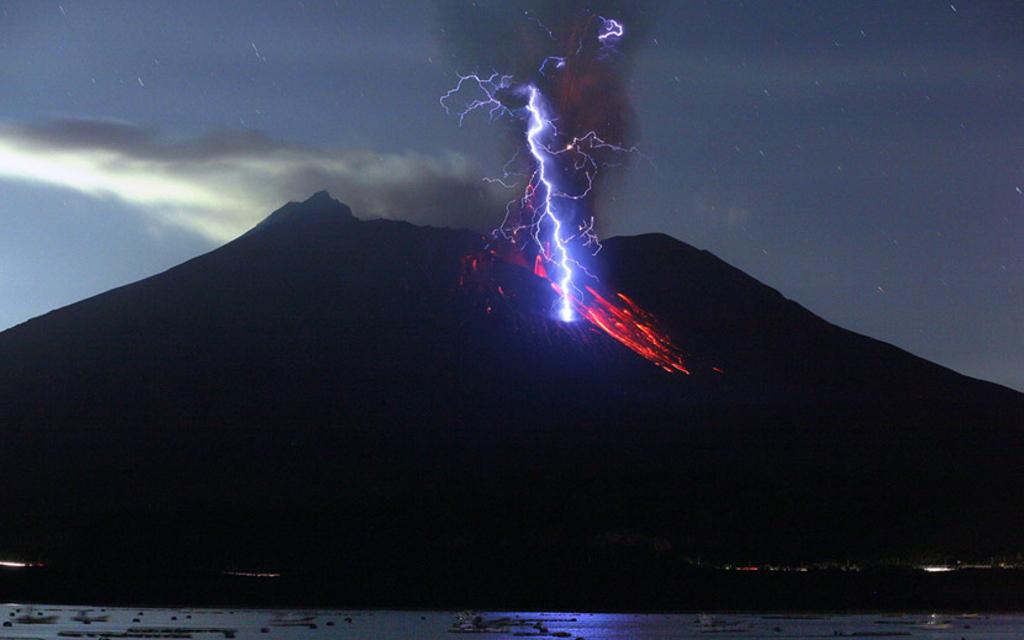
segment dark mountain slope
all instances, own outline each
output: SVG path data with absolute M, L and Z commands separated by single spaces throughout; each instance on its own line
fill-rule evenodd
M 481 377 L 517 380 L 527 367 L 537 376 L 564 369 L 583 379 L 653 372 L 619 352 L 609 361 L 619 366 L 595 367 L 594 352 L 622 351 L 608 340 L 592 335 L 586 344 L 576 339 L 583 329 L 563 329 L 538 317 L 540 344 L 491 333 L 501 330 L 472 309 L 473 302 L 460 294 L 457 286 L 461 257 L 480 248 L 481 237 L 467 232 L 415 227 L 398 221 L 357 221 L 345 207 L 322 192 L 304 203 L 287 205 L 236 241 L 164 273 L 58 310 L 5 332 L 0 340 L 4 364 L 0 373 L 9 411 L 34 423 L 61 417 L 140 424 L 190 418 L 221 421 L 310 417 L 350 418 L 352 402 L 363 411 L 416 412 L 424 402 L 434 412 L 447 393 L 473 403 L 464 385 L 485 384 Z M 541 281 L 527 274 L 509 273 L 519 286 L 551 295 Z M 428 387 L 406 384 L 410 380 L 429 381 Z M 371 398 L 385 406 L 371 409 Z
M 828 323 L 760 282 L 711 255 L 664 235 L 653 234 L 628 238 L 613 238 L 606 242 L 602 255 L 607 271 L 602 278 L 630 294 L 665 321 L 671 332 L 695 353 L 711 353 L 733 382 L 743 382 L 747 398 L 773 402 L 894 402 L 905 406 L 911 398 L 934 401 L 951 400 L 951 393 L 967 403 L 1009 401 L 1018 394 L 993 384 L 970 379 L 889 345 L 854 333 Z M 782 387 L 790 392 L 780 396 Z
M 554 295 L 547 283 L 521 268 L 498 262 L 484 286 L 458 286 L 466 255 L 480 250 L 483 240 L 473 233 L 357 219 L 323 192 L 304 202 L 288 204 L 241 238 L 164 273 L 47 314 L 0 334 L 0 487 L 0 548 L 40 555 L 54 564 L 115 561 L 133 567 L 273 567 L 304 575 L 318 572 L 415 590 L 440 575 L 470 589 L 524 592 L 539 574 L 579 575 L 596 561 L 669 569 L 683 557 L 759 560 L 1002 553 L 1020 551 L 1024 409 L 1021 394 L 956 374 L 885 344 L 833 326 L 718 259 L 663 235 L 610 239 L 600 257 L 601 279 L 657 314 L 677 342 L 693 354 L 694 376 L 668 375 L 583 322 L 566 325 L 547 318 Z M 460 567 L 491 566 L 492 573 L 470 576 Z M 508 295 L 498 300 L 488 292 L 499 284 Z

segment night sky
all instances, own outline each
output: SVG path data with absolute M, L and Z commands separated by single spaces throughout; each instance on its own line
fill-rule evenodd
M 645 159 L 618 171 L 601 202 L 601 227 L 605 235 L 661 231 L 717 255 L 833 322 L 969 374 L 1024 390 L 1024 5 L 1017 1 L 759 2 L 678 0 L 631 9 L 642 26 L 628 32 L 632 70 L 624 82 L 636 116 L 631 140 L 641 147 Z M 509 144 L 485 118 L 467 120 L 462 129 L 437 101 L 467 70 L 465 38 L 478 37 L 481 50 L 492 44 L 488 32 L 472 29 L 498 10 L 517 22 L 513 29 L 538 29 L 522 9 L 544 10 L 536 1 L 510 10 L 508 3 L 395 2 L 21 1 L 0 1 L 0 328 L 172 266 L 236 236 L 281 204 L 326 188 L 362 217 L 387 216 L 427 224 L 493 228 L 502 216 L 481 186 L 481 176 L 499 174 Z

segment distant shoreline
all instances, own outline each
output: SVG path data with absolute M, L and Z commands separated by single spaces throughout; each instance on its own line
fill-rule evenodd
M 749 573 L 701 570 L 668 576 L 649 576 L 643 585 L 637 576 L 578 576 L 576 589 L 556 581 L 500 593 L 505 580 L 500 577 L 470 581 L 422 584 L 394 582 L 360 586 L 360 580 L 346 581 L 343 577 L 324 575 L 286 576 L 270 579 L 209 574 L 170 575 L 109 572 L 91 575 L 38 567 L 30 571 L 0 571 L 0 601 L 45 605 L 171 607 L 254 609 L 353 609 L 399 611 L 455 611 L 468 609 L 494 611 L 573 611 L 601 613 L 652 613 L 745 612 L 784 616 L 887 613 L 1007 614 L 1024 613 L 1024 570 L 979 571 L 969 570 L 939 574 L 894 569 L 857 572 L 821 571 L 802 573 Z

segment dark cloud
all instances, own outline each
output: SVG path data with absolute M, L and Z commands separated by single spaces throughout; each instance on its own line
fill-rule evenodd
M 132 123 L 118 120 L 64 118 L 17 126 L 9 129 L 9 133 L 34 146 L 58 149 L 100 149 L 116 151 L 130 149 L 140 153 L 154 144 L 155 130 L 140 127 Z
M 496 72 L 513 74 L 517 83 L 534 82 L 554 106 L 558 116 L 559 129 L 568 137 L 582 136 L 589 131 L 596 131 L 608 141 L 627 143 L 633 113 L 625 83 L 632 66 L 633 53 L 644 46 L 646 25 L 655 16 L 648 1 L 603 0 L 587 2 L 581 0 L 500 2 L 479 2 L 472 0 L 437 0 L 442 26 L 442 43 L 446 62 L 461 73 L 474 72 L 485 73 Z M 625 37 L 615 43 L 614 52 L 597 40 L 598 31 L 605 18 L 625 24 Z M 565 68 L 542 74 L 537 72 L 551 55 L 565 60 Z
M 467 0 L 438 0 L 437 5 L 442 27 L 442 45 L 446 63 L 459 73 L 512 74 L 516 84 L 530 83 L 538 88 L 552 108 L 563 143 L 595 133 L 608 142 L 627 147 L 634 145 L 632 137 L 634 113 L 626 83 L 632 68 L 633 54 L 645 45 L 647 24 L 657 16 L 649 1 L 600 0 L 588 2 L 581 0 L 499 2 Z M 591 189 L 581 220 L 599 212 L 605 173 L 601 172 L 594 182 L 587 181 Z M 612 45 L 597 38 L 607 18 L 625 25 L 625 37 Z M 523 145 L 521 124 L 505 128 L 513 147 L 519 148 Z M 616 153 L 600 149 L 592 153 L 605 164 L 622 164 Z M 576 176 L 580 183 L 572 185 L 569 190 L 579 192 L 585 188 L 582 176 Z M 553 55 L 562 60 L 561 64 L 546 66 Z M 602 216 L 596 215 L 600 227 L 604 224 Z
M 242 130 L 210 133 L 191 140 L 176 141 L 160 138 L 157 130 L 118 120 L 100 119 L 61 118 L 12 128 L 13 133 L 32 145 L 57 149 L 99 149 L 126 153 L 132 157 L 173 162 L 188 160 L 201 161 L 285 150 L 302 151 L 299 147 L 275 140 L 258 131 Z
M 146 208 L 153 217 L 194 229 L 207 236 L 223 240 L 241 232 L 286 200 L 299 199 L 325 188 L 347 202 L 359 217 L 399 217 L 416 223 L 486 230 L 502 209 L 498 193 L 480 178 L 467 158 L 452 152 L 383 154 L 365 150 L 321 150 L 283 143 L 256 132 L 218 132 L 191 140 L 166 140 L 157 131 L 120 121 L 66 119 L 0 129 L 0 176 L 59 185 L 96 195 L 110 195 Z
M 600 16 L 617 19 L 626 24 L 628 31 L 619 48 L 624 55 L 623 61 L 627 69 L 632 52 L 644 46 L 646 28 L 656 16 L 650 0 L 598 0 L 590 2 L 579 0 L 523 0 L 512 2 L 496 0 L 435 0 L 442 28 L 442 45 L 446 62 L 461 71 L 500 71 L 515 74 L 521 79 L 532 76 L 546 57 L 552 55 L 569 56 L 573 54 L 579 38 L 595 17 Z

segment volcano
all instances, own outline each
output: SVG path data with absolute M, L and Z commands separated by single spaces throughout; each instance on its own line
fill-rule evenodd
M 593 574 L 593 566 L 641 567 L 655 576 L 696 558 L 709 562 L 872 560 L 1005 555 L 1022 551 L 1024 395 L 953 372 L 884 343 L 835 326 L 714 256 L 662 234 L 608 239 L 594 266 L 601 283 L 648 311 L 685 355 L 690 376 L 667 373 L 583 319 L 564 324 L 549 313 L 559 294 L 531 269 L 505 260 L 469 269 L 488 241 L 472 232 L 353 217 L 349 208 L 322 192 L 301 203 L 288 203 L 235 241 L 160 274 L 67 306 L 0 333 L 0 549 L 58 566 L 193 570 L 259 567 L 347 586 L 344 594 L 474 590 L 510 597 Z M 602 586 L 612 601 L 631 584 Z

